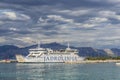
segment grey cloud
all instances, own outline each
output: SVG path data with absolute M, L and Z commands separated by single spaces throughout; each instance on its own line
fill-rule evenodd
M 15 37 L 19 38 L 28 36 L 32 39 L 39 39 L 39 37 L 47 39 L 51 38 L 51 37 L 55 39 L 62 39 L 69 40 L 75 44 L 75 46 L 88 46 L 99 47 L 99 45 L 104 47 L 108 40 L 108 42 L 112 39 L 113 41 L 118 39 L 119 26 L 120 14 L 117 2 L 111 3 L 111 0 L 68 0 L 41 0 L 1 0 L 0 3 L 0 9 L 1 7 L 0 13 L 5 12 L 5 11 L 12 12 L 10 17 L 10 13 L 5 13 L 4 16 L 0 17 L 0 22 L 1 20 L 0 27 L 0 37 L 5 37 L 5 39 L 9 39 L 11 40 L 6 43 L 12 42 L 12 39 Z M 108 11 L 108 16 L 107 14 L 99 13 L 101 12 L 104 11 L 102 12 Z M 20 41 L 21 45 L 25 45 L 23 41 Z M 110 39 L 104 39 L 108 36 L 112 36 L 108 38 Z M 114 36 L 118 37 L 118 38 L 113 38 L 113 36 Z M 14 40 L 15 43 L 18 44 L 17 41 Z M 107 32 L 107 31 L 111 31 L 112 32 Z M 100 44 L 100 42 L 102 43 L 104 44 Z M 0 43 L 0 44 L 4 44 L 2 43 Z M 110 45 L 113 46 L 115 45 Z

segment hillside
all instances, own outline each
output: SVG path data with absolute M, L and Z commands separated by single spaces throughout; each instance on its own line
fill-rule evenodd
M 78 49 L 79 50 L 79 54 L 80 56 L 89 57 L 87 56 L 91 57 L 95 57 L 100 56 L 98 57 L 105 56 L 120 56 L 120 49 L 115 48 L 111 49 L 106 49 L 108 50 L 104 49 L 106 50 L 100 49 L 95 49 L 91 47 L 79 47 L 69 46 L 72 48 Z M 25 56 L 28 54 L 28 50 L 31 48 L 33 48 L 37 47 L 37 45 L 27 46 L 29 47 L 20 48 L 16 46 L 12 45 L 3 45 L 5 46 L 0 46 L 0 59 L 14 59 L 15 58 L 15 54 L 21 54 Z M 65 49 L 67 46 L 59 44 L 60 43 L 50 43 L 48 44 L 41 44 L 41 47 L 46 48 L 50 48 L 55 50 L 58 49 Z

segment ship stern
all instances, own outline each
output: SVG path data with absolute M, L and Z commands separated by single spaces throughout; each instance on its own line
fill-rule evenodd
M 22 55 L 18 55 L 17 53 L 16 58 L 17 62 L 18 62 L 22 63 L 25 62 L 25 60 L 23 56 Z

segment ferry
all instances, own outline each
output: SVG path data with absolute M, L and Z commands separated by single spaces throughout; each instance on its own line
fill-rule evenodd
M 68 42 L 68 47 L 65 49 L 55 50 L 48 48 L 41 48 L 38 44 L 38 47 L 33 49 L 29 49 L 29 54 L 26 56 L 25 57 L 21 55 L 16 55 L 16 60 L 19 62 L 24 62 L 22 63 L 31 62 L 29 63 L 34 62 L 42 62 L 40 63 L 45 62 L 56 62 L 60 63 L 61 61 L 61 63 L 70 62 L 74 62 L 83 61 L 84 59 L 84 57 L 80 57 L 78 54 L 78 50 L 76 49 L 72 49 L 69 47 L 69 43 Z

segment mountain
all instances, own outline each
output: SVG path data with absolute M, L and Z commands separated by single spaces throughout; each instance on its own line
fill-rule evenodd
M 79 52 L 80 57 L 81 56 L 85 56 L 86 58 L 86 56 L 93 57 L 99 56 L 100 57 L 107 56 L 107 53 L 103 50 L 99 49 L 95 49 L 91 47 L 80 47 L 78 48 Z
M 90 47 L 79 47 L 69 46 L 72 48 L 80 50 L 79 51 L 79 55 L 82 56 L 86 57 L 87 56 L 91 57 L 102 56 L 120 56 L 120 49 L 115 48 L 109 49 L 97 49 Z M 14 59 L 15 58 L 15 54 L 21 54 L 25 56 L 30 52 L 27 51 L 31 48 L 36 48 L 38 45 L 34 45 L 22 48 L 16 47 L 18 46 L 10 45 L 3 45 L 5 46 L 0 46 L 0 59 Z M 50 48 L 55 50 L 58 49 L 64 49 L 68 47 L 65 45 L 63 45 L 55 42 L 53 43 L 45 44 L 41 44 L 40 46 L 44 48 Z
M 120 49 L 114 48 L 111 49 L 112 51 L 115 55 L 116 56 L 120 56 Z
M 19 52 L 19 48 L 15 46 L 11 45 L 3 45 L 5 46 L 0 46 L 0 59 L 15 58 L 14 57 L 14 55 Z
M 54 43 L 45 44 L 41 44 L 40 47 L 45 48 L 50 48 L 55 50 L 58 49 L 65 49 L 67 46 L 59 44 L 60 43 L 52 42 Z M 37 45 L 34 45 L 30 46 L 24 48 L 26 49 L 35 48 L 39 46 Z

